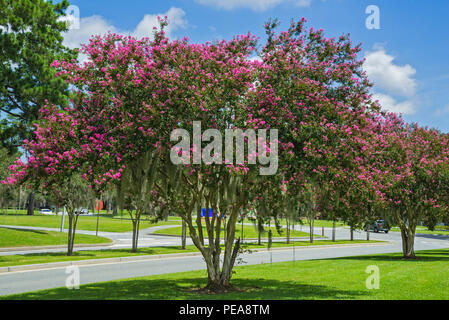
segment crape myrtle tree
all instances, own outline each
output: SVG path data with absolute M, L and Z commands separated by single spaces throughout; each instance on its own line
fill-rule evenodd
M 305 19 L 292 23 L 287 31 L 275 33 L 279 21 L 270 21 L 266 26 L 268 40 L 261 52 L 262 63 L 260 67 L 259 84 L 253 102 L 249 104 L 248 111 L 250 119 L 255 122 L 263 122 L 279 129 L 279 140 L 289 146 L 280 155 L 280 170 L 283 176 L 282 185 L 286 186 L 291 198 L 308 205 L 308 212 L 312 214 L 317 208 L 316 201 L 311 201 L 315 197 L 321 198 L 320 202 L 330 198 L 333 205 L 327 208 L 327 215 L 336 219 L 337 207 L 342 196 L 338 189 L 332 188 L 331 182 L 335 180 L 337 175 L 352 169 L 353 165 L 350 161 L 355 157 L 354 153 L 359 150 L 352 149 L 349 143 L 367 123 L 367 114 L 378 110 L 378 106 L 372 101 L 368 93 L 371 85 L 362 69 L 363 60 L 357 60 L 357 53 L 361 50 L 359 45 L 353 47 L 348 36 L 344 35 L 336 39 L 325 38 L 322 30 L 305 29 Z M 318 194 L 307 200 L 300 197 L 303 192 Z
M 240 238 L 236 239 L 235 234 L 238 217 L 248 209 L 249 199 L 248 195 L 259 174 L 259 165 L 248 165 L 246 160 L 238 163 L 237 159 L 240 154 L 234 144 L 234 138 L 228 140 L 226 133 L 237 129 L 256 128 L 247 124 L 246 103 L 247 97 L 254 88 L 255 74 L 256 67 L 249 57 L 255 43 L 254 37 L 250 35 L 236 37 L 229 41 L 222 41 L 211 44 L 190 44 L 186 41 L 169 43 L 164 49 L 164 61 L 180 79 L 178 87 L 174 89 L 177 98 L 167 116 L 172 116 L 178 123 L 177 128 L 186 130 L 188 136 L 177 136 L 172 144 L 173 149 L 163 162 L 167 163 L 178 156 L 184 162 L 166 172 L 168 176 L 164 185 L 159 186 L 160 194 L 171 195 L 166 199 L 170 210 L 177 213 L 187 225 L 191 239 L 202 254 L 207 266 L 208 280 L 206 290 L 220 291 L 229 289 L 232 270 L 241 247 Z M 190 133 L 196 129 L 203 139 L 190 141 Z M 223 250 L 220 245 L 221 241 L 220 233 L 223 225 L 225 229 Z M 224 154 L 232 157 L 227 163 L 223 159 Z M 206 213 L 203 219 L 200 215 L 203 207 Z M 180 193 L 174 191 L 180 188 L 185 190 Z M 215 129 L 214 133 L 204 129 Z M 212 216 L 208 216 L 211 208 Z M 226 140 L 223 147 L 222 140 Z M 220 256 L 223 252 L 222 261 Z
M 76 160 L 81 165 L 82 175 L 89 183 L 97 195 L 114 186 L 118 188 L 118 199 L 120 204 L 127 209 L 133 223 L 133 251 L 137 250 L 140 220 L 142 213 L 149 213 L 160 156 L 168 142 L 170 129 L 176 121 L 169 123 L 172 119 L 166 116 L 177 96 L 173 91 L 179 79 L 161 59 L 161 49 L 167 40 L 161 34 L 156 34 L 152 41 L 147 37 L 140 40 L 115 34 L 108 34 L 103 37 L 95 36 L 81 50 L 89 59 L 88 63 L 79 64 L 68 61 L 55 61 L 52 65 L 59 70 L 57 75 L 76 88 L 70 111 L 83 125 L 77 132 L 79 141 L 78 149 L 82 156 Z
M 80 173 L 80 165 L 74 160 L 82 156 L 75 148 L 78 146 L 78 138 L 76 134 L 79 128 L 79 122 L 69 114 L 68 109 L 62 110 L 55 106 L 48 106 L 41 109 L 41 121 L 35 125 L 36 129 L 34 132 L 35 138 L 29 141 L 25 139 L 23 147 L 30 155 L 26 164 L 18 158 L 10 168 L 13 172 L 6 180 L 2 180 L 2 184 L 8 184 L 12 185 L 23 184 L 30 188 L 49 194 L 59 206 L 66 206 L 68 215 L 68 248 L 67 255 L 72 256 L 74 246 L 76 229 L 79 213 L 76 209 L 88 202 L 92 196 L 90 188 L 82 179 Z
M 377 142 L 384 152 L 377 155 L 376 162 L 372 161 L 372 181 L 378 181 L 377 193 L 390 211 L 394 222 L 398 225 L 401 231 L 403 251 L 403 258 L 415 258 L 414 243 L 416 228 L 419 222 L 431 219 L 440 219 L 447 211 L 447 192 L 449 156 L 448 136 L 434 129 L 422 128 L 415 124 L 404 124 L 403 120 L 391 114 L 385 121 L 381 134 L 376 137 Z
M 352 176 L 357 178 L 350 192 L 344 200 L 348 206 L 356 208 L 362 216 L 360 221 L 366 224 L 371 223 L 380 216 L 397 224 L 401 230 L 404 258 L 414 258 L 414 242 L 416 227 L 420 220 L 433 219 L 447 211 L 447 185 L 448 147 L 447 136 L 434 129 L 422 128 L 415 124 L 411 125 L 405 124 L 402 118 L 392 113 L 373 114 L 366 118 L 370 124 L 364 125 L 352 142 L 358 144 L 361 151 L 354 158 Z
M 141 212 L 149 193 L 162 197 L 165 183 L 174 191 L 173 180 L 165 179 L 173 173 L 167 172 L 165 164 L 170 161 L 171 131 L 176 128 L 192 130 L 193 122 L 200 121 L 203 128 L 216 128 L 223 138 L 227 129 L 243 128 L 247 119 L 245 98 L 254 88 L 255 64 L 248 58 L 255 42 L 254 36 L 246 35 L 213 44 L 189 44 L 187 39 L 170 41 L 161 30 L 151 39 L 138 40 L 113 34 L 93 38 L 82 50 L 91 60 L 82 65 L 69 61 L 54 61 L 53 66 L 59 69 L 57 75 L 76 88 L 75 96 L 67 111 L 79 124 L 75 133 L 78 144 L 74 151 L 77 155 L 72 162 L 95 191 L 100 192 L 110 183 L 121 185 L 129 204 Z M 238 216 L 248 203 L 247 194 L 259 173 L 258 165 L 224 163 L 217 160 L 216 164 L 184 164 L 172 172 L 179 172 L 179 180 L 185 189 L 180 198 L 185 204 L 175 211 L 186 223 L 193 241 L 205 258 L 208 269 L 208 289 L 217 290 L 229 288 L 233 266 L 240 248 L 240 241 L 235 239 L 235 227 Z M 225 216 L 227 220 L 223 262 L 220 261 L 220 229 Z M 215 216 L 201 220 L 201 208 L 212 209 Z M 207 151 L 206 143 L 199 141 L 193 148 L 206 148 L 205 154 L 218 151 L 218 148 Z M 150 165 L 147 155 L 156 162 Z M 128 182 L 122 184 L 122 177 L 127 177 Z M 164 200 L 169 205 L 173 200 L 169 198 Z M 162 28 L 167 21 L 161 20 Z M 250 123 L 250 128 L 259 128 Z M 218 137 L 211 137 L 218 143 Z M 138 224 L 138 217 L 132 222 Z
M 82 178 L 79 174 L 76 174 L 71 175 L 59 180 L 50 187 L 46 182 L 41 188 L 46 193 L 50 193 L 58 207 L 65 207 L 68 219 L 68 246 L 67 255 L 72 256 L 75 242 L 77 224 L 81 210 L 78 208 L 86 206 L 91 201 L 94 196 L 92 190 Z

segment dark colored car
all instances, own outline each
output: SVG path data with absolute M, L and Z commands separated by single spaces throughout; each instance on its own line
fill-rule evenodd
M 377 232 L 382 231 L 386 233 L 388 233 L 390 229 L 389 225 L 388 224 L 385 220 L 378 220 L 370 225 L 370 231 L 373 231 L 377 233 Z M 367 227 L 365 224 L 364 230 L 367 231 Z

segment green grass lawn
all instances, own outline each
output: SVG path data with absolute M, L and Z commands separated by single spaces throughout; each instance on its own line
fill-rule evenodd
M 31 216 L 21 215 L 0 215 L 0 225 L 32 226 L 37 227 L 56 228 L 60 228 L 62 216 L 40 215 Z M 132 231 L 132 223 L 128 216 L 124 216 L 123 219 L 109 216 L 100 215 L 99 222 L 99 231 L 110 232 L 123 232 Z M 78 220 L 77 230 L 82 230 L 95 231 L 97 224 L 97 216 L 80 216 Z M 182 223 L 177 219 L 170 218 L 168 221 L 161 221 L 155 224 L 152 224 L 143 217 L 140 224 L 140 229 L 142 229 L 162 225 L 176 225 Z M 65 228 L 68 228 L 68 219 L 66 215 L 65 220 Z
M 329 220 L 315 220 L 314 223 L 314 227 L 332 227 L 333 225 L 333 221 Z M 302 219 L 303 229 L 310 227 L 306 219 Z M 344 222 L 337 221 L 336 223 L 336 227 L 339 227 L 346 226 Z M 286 219 L 279 219 L 280 224 L 284 226 L 286 225 Z M 248 219 L 244 219 L 245 224 L 246 223 L 254 223 L 253 220 Z M 297 222 L 296 221 L 295 226 L 299 226 L 300 224 L 301 223 Z M 274 225 L 274 220 L 272 220 L 270 225 Z
M 243 237 L 246 239 L 250 239 L 257 238 L 258 234 L 254 226 L 244 225 L 243 228 Z M 175 235 L 180 236 L 182 232 L 182 227 L 174 227 L 170 228 L 158 230 L 154 233 L 156 234 Z M 291 233 L 291 237 L 309 237 L 309 233 L 307 232 L 292 230 Z M 283 229 L 282 235 L 278 233 L 275 227 L 271 227 L 273 237 L 286 237 L 286 229 Z M 236 237 L 240 237 L 241 235 L 242 228 L 240 224 L 236 224 Z M 268 237 L 268 232 L 269 228 L 267 227 L 265 228 L 266 232 L 262 235 L 263 239 Z M 205 227 L 203 227 L 203 233 L 206 239 L 207 232 Z M 221 233 L 224 234 L 224 230 L 225 229 L 221 228 Z M 187 235 L 189 235 L 189 231 L 187 227 Z M 320 237 L 322 236 L 316 235 L 314 237 Z
M 27 209 L 23 209 L 7 208 L 0 208 L 0 215 L 6 214 L 19 215 L 27 215 Z M 35 209 L 34 212 L 34 214 L 38 214 L 39 209 Z
M 416 230 L 416 233 L 428 234 L 443 235 L 449 235 L 449 228 L 447 227 L 435 227 L 435 230 L 433 231 L 430 230 L 426 227 L 422 226 L 418 226 Z M 392 226 L 391 231 L 400 232 L 400 228 L 398 227 L 393 227 Z
M 0 228 L 0 247 L 12 247 L 35 246 L 62 245 L 67 245 L 67 234 L 65 233 L 46 231 L 28 230 L 24 230 L 5 228 Z M 87 244 L 108 243 L 112 241 L 106 238 L 88 235 L 78 234 L 76 236 L 76 244 Z
M 449 299 L 449 249 L 418 251 L 419 260 L 401 260 L 401 254 L 387 254 L 318 260 L 287 262 L 236 267 L 231 284 L 244 291 L 221 294 L 205 294 L 197 293 L 193 289 L 205 286 L 207 277 L 205 270 L 144 277 L 84 285 L 78 290 L 71 290 L 60 288 L 2 297 L 1 299 L 58 299 L 99 300 L 108 299 L 131 300 L 153 299 L 176 300 L 186 300 L 239 299 L 260 300 L 293 299 L 297 300 L 314 299 L 341 299 L 392 300 L 411 299 L 415 300 L 434 299 Z M 380 289 L 366 289 L 366 280 L 369 275 L 365 272 L 367 267 L 372 265 L 378 266 L 380 273 Z
M 134 256 L 167 254 L 193 252 L 198 252 L 195 246 L 191 245 L 184 250 L 180 246 L 140 248 L 137 253 L 133 253 L 128 249 L 93 250 L 85 251 L 77 251 L 73 253 L 73 256 L 69 257 L 65 255 L 65 252 L 51 253 L 41 253 L 21 255 L 14 255 L 0 256 L 0 267 L 45 263 L 67 261 L 72 261 L 121 257 Z M 318 240 L 311 244 L 306 241 L 297 241 L 293 243 L 287 244 L 284 242 L 274 242 L 272 247 L 300 247 L 309 246 L 349 244 L 368 243 L 366 240 L 348 241 L 345 240 L 333 242 L 329 240 Z M 256 249 L 267 248 L 267 244 L 258 245 L 255 243 L 245 243 L 245 249 Z M 374 243 L 380 241 L 369 241 L 369 243 Z

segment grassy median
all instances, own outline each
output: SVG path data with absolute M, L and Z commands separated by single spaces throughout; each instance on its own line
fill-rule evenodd
M 50 228 L 60 228 L 62 216 L 53 215 L 37 215 L 33 216 L 19 215 L 0 215 L 0 225 L 27 226 Z M 110 232 L 127 232 L 132 231 L 132 223 L 128 216 L 124 216 L 123 219 L 119 217 L 100 215 L 99 220 L 99 231 Z M 77 230 L 82 230 L 95 231 L 97 226 L 97 216 L 80 216 L 78 220 Z M 140 229 L 163 225 L 180 225 L 181 223 L 179 219 L 173 218 L 170 217 L 168 221 L 161 221 L 157 223 L 152 223 L 143 216 L 140 225 Z M 65 228 L 68 228 L 68 219 L 66 216 L 65 221 Z
M 433 230 L 429 230 L 427 227 L 419 226 L 416 229 L 416 234 L 427 234 L 438 235 L 442 235 L 446 236 L 449 235 L 449 227 L 445 226 L 446 227 L 440 226 L 442 227 L 437 227 Z M 395 227 L 391 228 L 391 231 L 400 232 L 400 228 L 398 227 Z
M 258 237 L 258 233 L 255 227 L 250 225 L 243 225 L 243 238 L 248 239 L 255 239 Z M 169 228 L 158 230 L 153 234 L 168 235 L 172 235 L 181 236 L 182 231 L 182 227 L 172 227 L 174 228 Z M 272 226 L 271 228 L 265 227 L 265 231 L 262 235 L 262 238 L 268 238 L 268 230 L 271 229 L 273 237 L 286 237 L 286 228 L 281 229 L 281 233 L 278 232 L 276 228 Z M 310 237 L 308 232 L 299 231 L 295 230 L 291 230 L 290 237 Z M 235 237 L 242 237 L 242 229 L 241 225 L 236 225 L 236 232 Z M 203 233 L 206 237 L 207 234 L 206 227 L 203 227 Z M 224 228 L 221 228 L 221 234 L 224 235 Z M 189 231 L 187 227 L 187 235 L 189 235 Z M 319 235 L 315 235 L 315 237 L 322 237 Z M 196 230 L 199 229 L 195 226 Z
M 60 245 L 66 245 L 68 240 L 68 235 L 65 233 L 49 231 L 15 229 L 7 228 L 0 228 L 0 248 L 11 247 L 41 246 Z M 90 235 L 77 234 L 75 244 L 107 244 L 112 242 L 111 240 L 103 237 L 98 237 Z

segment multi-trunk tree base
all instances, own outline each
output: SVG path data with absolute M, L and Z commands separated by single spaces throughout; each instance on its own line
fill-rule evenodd
M 408 229 L 405 228 L 401 229 L 402 242 L 403 252 L 403 259 L 417 259 L 416 254 L 415 256 L 414 246 L 415 234 L 414 229 Z

